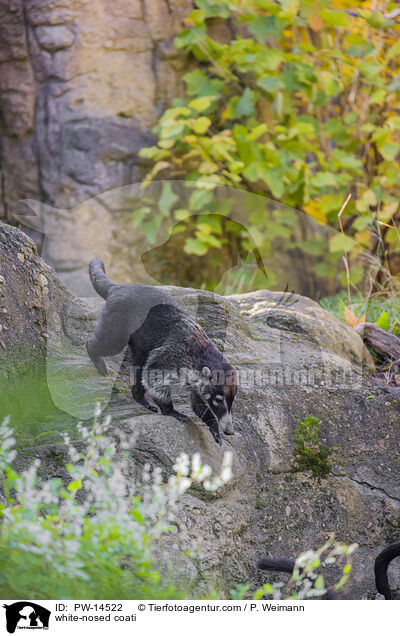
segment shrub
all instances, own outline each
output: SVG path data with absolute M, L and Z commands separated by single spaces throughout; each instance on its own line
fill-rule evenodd
M 330 451 L 326 445 L 320 443 L 318 437 L 322 426 L 322 422 L 314 416 L 307 415 L 304 420 L 299 422 L 295 434 L 295 458 L 297 470 L 311 470 L 314 476 L 325 477 L 330 471 L 329 459 Z
M 389 2 L 386 9 L 376 10 L 369 0 L 350 12 L 345 1 L 303 0 L 195 0 L 196 8 L 187 16 L 185 30 L 175 39 L 175 45 L 196 60 L 198 66 L 185 75 L 185 96 L 176 99 L 160 118 L 154 130 L 158 138 L 157 144 L 140 152 L 154 164 L 142 183 L 144 187 L 154 179 L 185 179 L 195 187 L 187 204 L 182 202 L 167 182 L 158 201 L 147 200 L 134 214 L 134 222 L 151 241 L 155 241 L 159 225 L 168 214 L 177 221 L 180 233 L 184 230 L 189 212 L 203 213 L 215 211 L 212 190 L 219 186 L 232 186 L 267 196 L 304 211 L 319 221 L 338 227 L 338 211 L 349 193 L 353 195 L 343 213 L 342 219 L 345 232 L 332 236 L 328 243 L 318 232 L 300 247 L 312 260 L 312 270 L 316 276 L 335 278 L 338 274 L 337 262 L 348 252 L 355 257 L 363 246 L 377 254 L 384 264 L 383 281 L 391 268 L 398 273 L 400 180 L 397 159 L 400 148 L 400 119 L 398 106 L 400 86 L 399 43 L 399 21 L 389 13 L 397 6 Z M 270 214 L 262 205 L 249 210 L 249 224 L 263 244 L 263 254 L 268 252 L 272 237 L 283 237 L 286 249 L 298 249 L 298 239 L 287 209 L 281 208 Z M 184 249 L 187 254 L 213 253 L 221 247 L 221 234 L 201 218 L 196 221 L 195 233 L 186 236 Z M 350 269 L 351 283 L 355 285 L 363 278 L 363 271 L 358 264 Z M 219 207 L 229 217 L 229 203 Z M 342 285 L 347 274 L 341 272 Z
M 111 437 L 106 434 L 110 431 L 110 418 L 100 422 L 97 413 L 92 430 L 79 425 L 79 432 L 86 449 L 82 453 L 66 438 L 71 462 L 66 467 L 70 476 L 70 483 L 65 488 L 60 479 L 41 480 L 38 473 L 41 462 L 37 460 L 19 476 L 10 465 L 15 457 L 13 434 L 6 419 L 0 427 L 0 467 L 5 498 L 0 506 L 1 521 L 0 526 L 0 598 L 65 599 L 71 598 L 96 599 L 184 598 L 188 591 L 162 578 L 152 562 L 153 548 L 162 535 L 167 534 L 174 519 L 179 498 L 195 482 L 207 490 L 215 490 L 231 479 L 231 453 L 225 454 L 220 475 L 213 476 L 210 466 L 201 464 L 199 455 L 179 457 L 174 467 L 175 472 L 164 484 L 160 469 L 145 465 L 142 484 L 136 483 L 129 472 L 128 441 L 123 432 L 113 429 Z

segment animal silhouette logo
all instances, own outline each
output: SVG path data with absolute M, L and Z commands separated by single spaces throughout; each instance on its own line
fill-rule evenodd
M 51 612 L 45 608 L 37 604 L 30 601 L 20 601 L 9 605 L 5 604 L 2 606 L 5 608 L 6 618 L 6 626 L 8 633 L 13 634 L 16 629 L 48 629 L 49 621 Z

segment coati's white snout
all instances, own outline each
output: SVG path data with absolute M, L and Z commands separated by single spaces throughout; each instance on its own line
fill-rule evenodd
M 219 423 L 225 435 L 234 435 L 234 430 L 232 421 L 232 417 L 231 413 L 226 413 L 219 421 Z

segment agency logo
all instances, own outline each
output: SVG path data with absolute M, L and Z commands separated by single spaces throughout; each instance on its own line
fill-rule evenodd
M 4 604 L 6 616 L 6 626 L 8 633 L 13 634 L 16 629 L 48 629 L 49 620 L 51 612 L 43 607 L 30 601 L 21 601 L 8 605 Z

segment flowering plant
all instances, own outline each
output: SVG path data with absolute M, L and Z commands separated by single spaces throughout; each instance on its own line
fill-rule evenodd
M 74 443 L 65 435 L 65 441 L 71 462 L 65 466 L 71 479 L 66 486 L 59 477 L 45 480 L 40 475 L 40 461 L 36 459 L 29 468 L 18 475 L 11 466 L 16 454 L 13 433 L 7 418 L 0 426 L 0 466 L 4 496 L 0 505 L 0 556 L 3 565 L 0 574 L 0 593 L 3 598 L 29 598 L 33 599 L 56 598 L 175 598 L 185 594 L 163 580 L 152 564 L 152 551 L 158 539 L 167 533 L 176 516 L 179 498 L 196 482 L 209 491 L 215 491 L 232 479 L 232 453 L 225 453 L 220 475 L 213 475 L 210 466 L 201 463 L 200 455 L 178 457 L 174 466 L 175 473 L 164 483 L 161 468 L 145 464 L 141 484 L 132 479 L 128 436 L 121 430 L 112 429 L 112 436 L 108 435 L 111 425 L 110 416 L 100 421 L 100 412 L 97 408 L 91 430 L 78 424 L 78 431 L 83 443 Z

